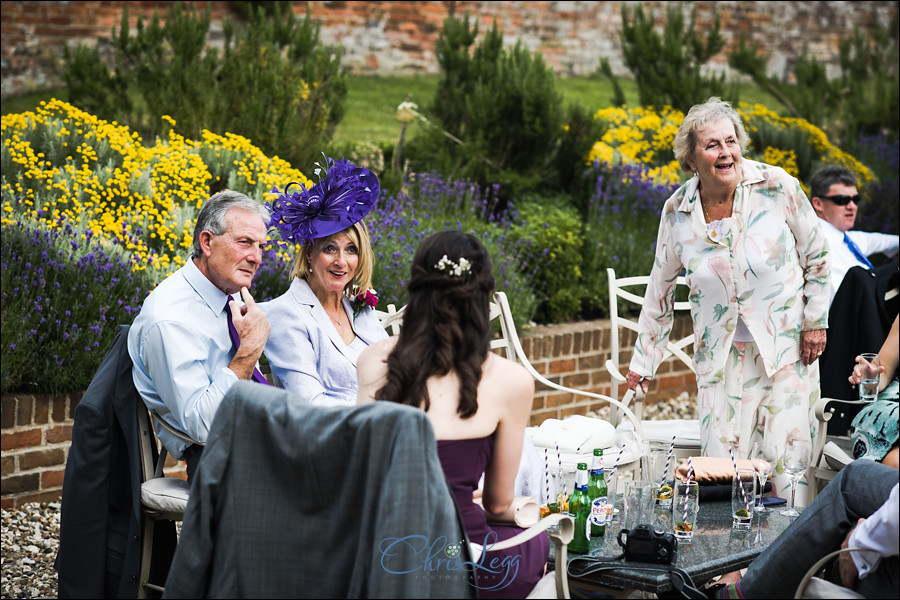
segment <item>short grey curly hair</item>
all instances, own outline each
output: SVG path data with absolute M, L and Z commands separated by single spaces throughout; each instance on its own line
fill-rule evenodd
M 693 172 L 688 163 L 693 156 L 697 142 L 696 132 L 704 127 L 710 122 L 725 119 L 729 120 L 733 125 L 742 154 L 749 144 L 749 137 L 743 125 L 741 117 L 729 103 L 717 97 L 710 97 L 705 103 L 695 105 L 688 111 L 674 139 L 673 147 L 675 158 L 683 170 L 687 172 Z

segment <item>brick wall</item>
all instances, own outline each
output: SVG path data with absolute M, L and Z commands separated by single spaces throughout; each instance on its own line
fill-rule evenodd
M 468 14 L 480 20 L 482 34 L 495 20 L 508 46 L 519 40 L 532 51 L 539 51 L 559 76 L 594 74 L 601 58 L 608 58 L 615 73 L 626 74 L 618 37 L 623 2 L 487 1 L 310 1 L 293 2 L 295 14 L 304 15 L 308 7 L 313 18 L 321 24 L 320 36 L 323 43 L 343 46 L 342 64 L 354 74 L 403 74 L 439 72 L 434 47 L 446 16 Z M 854 26 L 864 30 L 877 23 L 887 28 L 898 8 L 895 1 L 851 2 L 704 2 L 682 2 L 687 13 L 696 7 L 699 28 L 709 26 L 716 8 L 727 43 L 725 50 L 709 62 L 711 70 L 726 71 L 728 50 L 744 34 L 768 56 L 767 68 L 772 75 L 782 76 L 788 73 L 804 49 L 826 65 L 830 77 L 838 74 L 838 39 L 853 33 Z M 170 2 L 154 1 L 139 2 L 83 0 L 76 2 L 40 1 L 3 1 L 0 47 L 3 98 L 32 91 L 62 87 L 60 75 L 65 43 L 97 45 L 110 56 L 110 31 L 120 24 L 122 11 L 127 4 L 132 28 L 141 14 L 146 22 L 156 9 L 163 15 Z M 222 39 L 222 17 L 235 14 L 230 2 L 182 2 L 186 5 L 211 8 L 210 43 L 219 44 Z M 640 4 L 656 16 L 660 31 L 664 21 L 666 2 L 646 1 Z
M 0 436 L 2 443 L 2 508 L 11 508 L 27 502 L 46 502 L 58 500 L 61 494 L 65 463 L 70 444 L 74 413 L 81 394 L 58 396 L 38 394 L 3 394 L 2 399 L 2 430 Z M 524 350 L 537 371 L 552 381 L 570 387 L 609 395 L 610 379 L 603 365 L 609 357 L 609 320 L 599 320 L 537 327 L 521 340 Z M 547 418 L 562 418 L 568 415 L 594 413 L 606 404 L 540 387 L 536 391 L 531 423 L 537 425 Z M 696 389 L 694 377 L 689 370 L 670 360 L 662 366 L 645 401 L 649 404 L 676 396 L 683 391 L 691 393 Z M 170 476 L 185 478 L 183 464 L 170 460 L 166 472 Z M 624 371 L 630 358 L 633 341 L 633 337 L 622 340 L 624 362 L 620 367 Z M 685 335 L 689 325 L 688 321 L 677 322 L 674 335 Z

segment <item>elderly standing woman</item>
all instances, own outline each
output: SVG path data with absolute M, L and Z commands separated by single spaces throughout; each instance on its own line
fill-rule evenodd
M 358 387 L 356 365 L 360 353 L 371 344 L 387 337 L 374 311 L 378 299 L 371 287 L 374 257 L 367 228 L 363 220 L 373 206 L 380 192 L 379 182 L 375 173 L 349 162 L 328 160 L 315 171 L 322 178 L 318 184 L 289 193 L 290 183 L 271 205 L 272 223 L 284 239 L 301 245 L 293 262 L 290 287 L 286 293 L 270 302 L 261 304 L 272 328 L 265 350 L 276 384 L 298 395 L 312 405 L 356 405 Z
M 694 175 L 667 200 L 662 211 L 654 264 L 639 321 L 639 331 L 627 379 L 630 390 L 640 385 L 644 391 L 662 360 L 673 321 L 675 281 L 683 269 L 687 281 L 694 332 L 694 367 L 697 376 L 702 456 L 728 457 L 730 447 L 738 457 L 747 458 L 754 442 L 762 440 L 774 446 L 779 456 L 789 438 L 811 442 L 815 421 L 810 410 L 820 394 L 817 358 L 825 347 L 829 298 L 828 281 L 830 265 L 826 240 L 814 211 L 798 181 L 780 168 L 741 157 L 749 141 L 739 115 L 728 103 L 714 97 L 690 109 L 675 138 L 674 153 L 682 169 Z M 789 478 L 777 472 L 774 478 L 777 491 L 789 489 Z

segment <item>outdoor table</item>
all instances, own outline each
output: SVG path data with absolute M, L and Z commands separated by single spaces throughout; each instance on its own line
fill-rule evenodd
M 732 514 L 730 500 L 701 501 L 696 529 L 690 543 L 678 539 L 676 566 L 688 573 L 696 587 L 719 575 L 745 568 L 785 530 L 793 519 L 780 515 L 781 506 L 774 507 L 775 511 L 765 514 L 754 513 L 751 530 L 736 530 L 731 527 Z M 673 590 L 669 574 L 665 572 L 653 572 L 630 569 L 622 559 L 620 569 L 608 570 L 581 578 L 570 577 L 570 587 L 602 591 L 623 598 L 633 589 L 658 594 Z M 580 556 L 616 557 L 624 552 L 617 539 L 623 524 L 624 511 L 619 511 L 603 536 L 591 538 L 589 554 L 568 553 L 569 560 Z M 671 510 L 657 510 L 655 528 L 661 528 L 661 524 L 667 524 L 666 532 L 671 532 Z M 553 547 L 549 564 L 553 564 Z

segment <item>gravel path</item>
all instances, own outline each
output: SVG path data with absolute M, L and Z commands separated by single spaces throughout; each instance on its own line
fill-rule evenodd
M 2 553 L 0 557 L 0 598 L 57 598 L 57 576 L 53 564 L 58 550 L 60 502 L 44 504 L 27 504 L 16 510 L 2 510 Z M 694 414 L 695 399 L 683 395 L 668 402 L 645 407 L 643 418 L 651 420 L 678 418 L 690 419 L 696 418 Z

